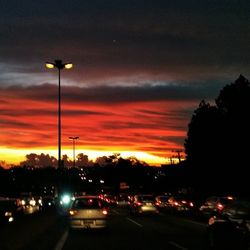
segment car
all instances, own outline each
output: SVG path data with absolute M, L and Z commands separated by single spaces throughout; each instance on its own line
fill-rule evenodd
M 232 202 L 225 207 L 222 212 L 209 218 L 207 230 L 208 236 L 209 245 L 211 249 L 246 250 L 250 249 L 250 199 L 237 199 Z
M 159 210 L 165 210 L 169 208 L 169 201 L 168 203 L 169 196 L 165 195 L 157 195 L 155 198 L 156 202 L 156 206 L 157 206 Z
M 89 195 L 85 196 L 75 197 L 70 208 L 69 213 L 69 225 L 70 229 L 103 229 L 107 227 L 108 214 L 108 210 L 104 205 L 102 200 L 97 196 L 94 196 Z
M 205 201 L 199 208 L 199 214 L 205 218 L 208 218 L 214 214 L 222 212 L 225 206 L 232 202 L 235 198 L 231 196 L 209 196 Z
M 141 194 L 139 195 L 135 195 L 131 204 L 131 213 L 136 215 L 145 214 L 159 214 L 159 211 L 157 207 L 156 206 L 155 198 L 153 195 L 149 194 Z
M 119 207 L 128 207 L 130 204 L 129 196 L 124 194 L 119 194 L 121 195 L 118 195 L 116 202 L 116 206 Z
M 12 223 L 22 212 L 22 205 L 20 200 L 15 198 L 0 198 L 0 222 L 5 223 Z
M 114 206 L 116 205 L 116 201 L 117 197 L 115 195 L 109 194 L 104 194 L 102 197 L 102 199 L 105 203 L 106 204 L 109 206 Z
M 38 196 L 34 196 L 30 193 L 22 193 L 20 197 L 22 205 L 22 209 L 24 214 L 32 214 L 36 213 L 40 211 L 42 207 L 42 197 Z
M 194 199 L 186 195 L 178 194 L 179 195 L 174 195 L 169 198 L 168 201 L 170 209 L 173 213 L 190 213 L 195 212 L 195 205 L 193 200 Z

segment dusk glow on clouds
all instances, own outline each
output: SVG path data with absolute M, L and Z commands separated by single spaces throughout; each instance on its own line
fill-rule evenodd
M 25 155 L 33 152 L 40 153 L 48 153 L 57 157 L 58 71 L 45 69 L 45 62 L 60 59 L 74 64 L 73 69 L 61 71 L 62 131 L 62 153 L 72 157 L 72 142 L 67 137 L 78 136 L 76 152 L 86 154 L 93 159 L 97 156 L 109 155 L 116 152 L 137 157 L 151 164 L 158 164 L 168 163 L 173 154 L 173 150 L 180 149 L 184 151 L 183 145 L 193 112 L 203 99 L 212 103 L 223 86 L 232 82 L 242 73 L 249 80 L 250 66 L 249 48 L 250 32 L 249 1 L 191 1 L 179 0 L 175 1 L 151 0 L 72 1 L 62 0 L 35 2 L 30 0 L 22 1 L 2 0 L 0 11 L 0 53 L 0 160 L 12 163 L 16 163 L 24 159 Z

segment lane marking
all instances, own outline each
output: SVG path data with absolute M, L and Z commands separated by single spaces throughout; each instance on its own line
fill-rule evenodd
M 70 231 L 66 230 L 61 237 L 57 243 L 55 248 L 53 249 L 56 250 L 62 250 L 65 243 L 67 239 L 69 232 Z
M 141 227 L 142 227 L 144 226 L 140 224 L 132 219 L 131 219 L 127 217 L 126 219 L 138 226 Z
M 173 246 L 179 249 L 184 250 L 188 250 L 188 249 L 182 246 L 175 242 L 171 241 L 168 242 L 168 243 Z
M 191 223 L 204 227 L 208 226 L 207 225 L 206 223 L 198 222 L 194 221 L 190 221 Z
M 117 210 L 113 209 L 112 211 L 116 214 L 120 214 Z
M 201 222 L 200 222 L 192 220 L 187 219 L 183 219 L 184 221 L 192 223 L 203 227 L 206 227 L 207 224 L 204 222 L 205 223 Z

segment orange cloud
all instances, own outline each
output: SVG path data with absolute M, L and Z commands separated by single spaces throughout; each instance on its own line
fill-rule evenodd
M 62 96 L 62 150 L 69 150 L 72 146 L 72 142 L 67 138 L 70 136 L 78 136 L 81 138 L 77 142 L 77 146 L 78 150 L 88 150 L 116 152 L 144 152 L 150 155 L 162 157 L 162 161 L 171 156 L 173 149 L 182 148 L 187 129 L 187 125 L 189 121 L 191 112 L 198 103 L 187 95 L 186 100 L 178 100 L 178 96 L 174 96 L 170 97 L 154 93 L 154 87 L 149 91 L 140 92 L 131 88 L 125 89 L 123 97 L 120 89 L 112 88 L 103 89 L 105 88 L 84 89 L 73 87 L 63 87 Z M 40 150 L 41 152 L 50 148 L 55 150 L 57 147 L 57 122 L 58 116 L 57 111 L 58 107 L 57 98 L 57 87 L 53 85 L 49 85 L 45 84 L 37 87 L 12 87 L 1 90 L 0 117 L 1 128 L 0 145 L 5 148 L 28 150 Z

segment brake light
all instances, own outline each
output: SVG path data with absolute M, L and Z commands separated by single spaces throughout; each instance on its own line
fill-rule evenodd
M 102 209 L 102 213 L 105 215 L 109 214 L 108 213 L 108 211 L 104 209 L 103 211 Z
M 218 209 L 221 210 L 222 210 L 224 206 L 220 203 L 218 203 L 217 206 Z
M 190 201 L 190 206 L 193 207 L 195 205 L 191 202 Z
M 141 206 L 143 204 L 140 202 L 136 202 L 136 205 Z

